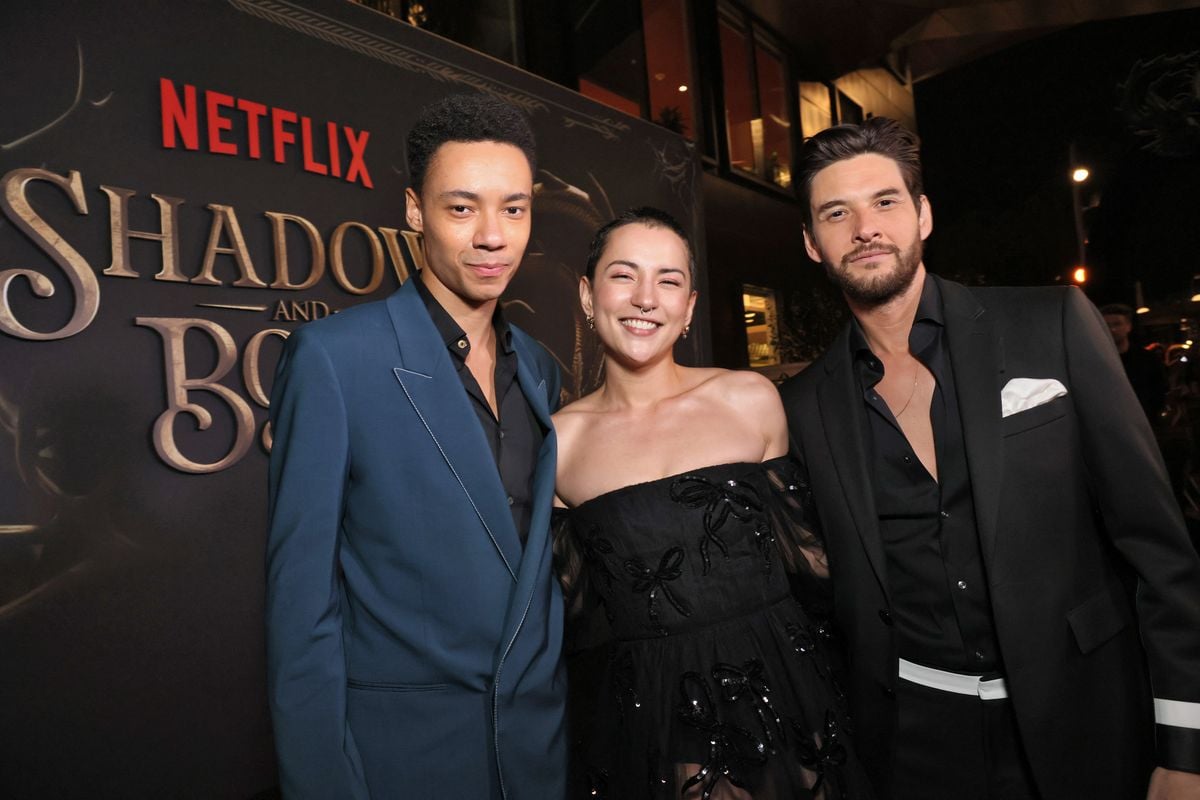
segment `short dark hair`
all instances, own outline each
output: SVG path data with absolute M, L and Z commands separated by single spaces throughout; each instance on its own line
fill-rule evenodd
M 448 96 L 426 107 L 408 134 L 406 146 L 410 186 L 419 194 L 429 166 L 439 147 L 450 142 L 496 142 L 513 145 L 521 150 L 527 158 L 532 173 L 536 173 L 536 143 L 528 118 L 510 103 L 482 94 L 457 94 Z
M 919 153 L 920 141 L 917 135 L 894 120 L 884 117 L 873 117 L 860 124 L 845 124 L 826 129 L 805 140 L 800 152 L 798 168 L 804 225 L 812 228 L 811 191 L 814 178 L 819 171 L 840 161 L 866 154 L 877 154 L 893 160 L 898 166 L 910 195 L 916 200 L 923 192 L 922 166 Z
M 693 247 L 686 232 L 680 223 L 669 213 L 655 207 L 643 206 L 627 210 L 598 229 L 591 240 L 586 266 L 585 274 L 590 283 L 594 278 L 596 268 L 613 232 L 622 227 L 632 224 L 641 224 L 651 228 L 665 228 L 676 234 L 682 241 L 688 254 L 688 269 L 689 281 L 695 286 L 695 261 Z
M 1102 306 L 1100 309 L 1102 316 L 1113 315 L 1120 315 L 1126 317 L 1128 321 L 1132 323 L 1135 317 L 1134 310 L 1131 306 L 1120 303 L 1112 303 Z

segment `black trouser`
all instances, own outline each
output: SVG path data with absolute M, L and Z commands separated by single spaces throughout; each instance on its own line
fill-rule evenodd
M 1009 699 L 987 700 L 926 687 L 902 679 L 897 682 L 898 717 L 890 794 L 891 800 L 1036 800 L 1039 796 L 1019 740 L 1015 717 Z

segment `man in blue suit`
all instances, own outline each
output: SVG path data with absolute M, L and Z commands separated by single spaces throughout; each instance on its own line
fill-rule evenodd
M 279 365 L 271 405 L 274 444 L 271 457 L 267 597 L 268 691 L 285 798 L 440 798 L 538 800 L 563 797 L 565 780 L 565 680 L 560 661 L 563 601 L 550 569 L 549 521 L 557 450 L 549 416 L 558 404 L 560 380 L 554 361 L 535 341 L 505 321 L 498 300 L 519 266 L 529 235 L 535 157 L 532 131 L 520 111 L 484 96 L 452 96 L 426 109 L 408 137 L 407 222 L 423 236 L 425 267 L 391 296 L 306 325 L 290 337 Z

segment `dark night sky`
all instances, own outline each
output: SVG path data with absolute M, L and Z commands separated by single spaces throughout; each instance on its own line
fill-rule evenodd
M 1067 279 L 1076 257 L 1068 156 L 1071 141 L 1094 174 L 1087 191 L 1099 191 L 1100 205 L 1086 214 L 1090 238 L 1088 257 L 1093 277 L 1086 288 L 1093 300 L 1133 302 L 1133 280 L 1142 280 L 1150 304 L 1166 295 L 1188 292 L 1190 275 L 1200 271 L 1200 249 L 1196 248 L 1200 155 L 1195 146 L 1200 130 L 1193 127 L 1191 155 L 1171 159 L 1143 151 L 1146 140 L 1134 137 L 1120 112 L 1118 88 L 1138 60 L 1200 52 L 1200 9 L 1087 24 L 1038 38 L 916 85 L 916 101 L 926 175 L 926 191 L 933 205 L 935 224 L 926 261 L 935 272 L 970 282 L 993 284 L 1044 284 Z M 1193 126 L 1200 124 L 1200 80 L 1190 87 Z

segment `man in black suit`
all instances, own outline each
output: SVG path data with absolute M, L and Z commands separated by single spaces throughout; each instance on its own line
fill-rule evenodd
M 854 317 L 827 353 L 782 388 L 795 453 L 807 466 L 832 569 L 836 616 L 848 649 L 849 691 L 859 751 L 881 795 L 890 798 L 1044 798 L 1200 798 L 1200 560 L 1190 544 L 1154 442 L 1100 315 L 1076 288 L 968 288 L 926 273 L 921 249 L 933 226 L 930 205 L 922 190 L 917 138 L 893 121 L 877 118 L 828 130 L 807 141 L 801 157 L 806 249 L 841 289 Z

